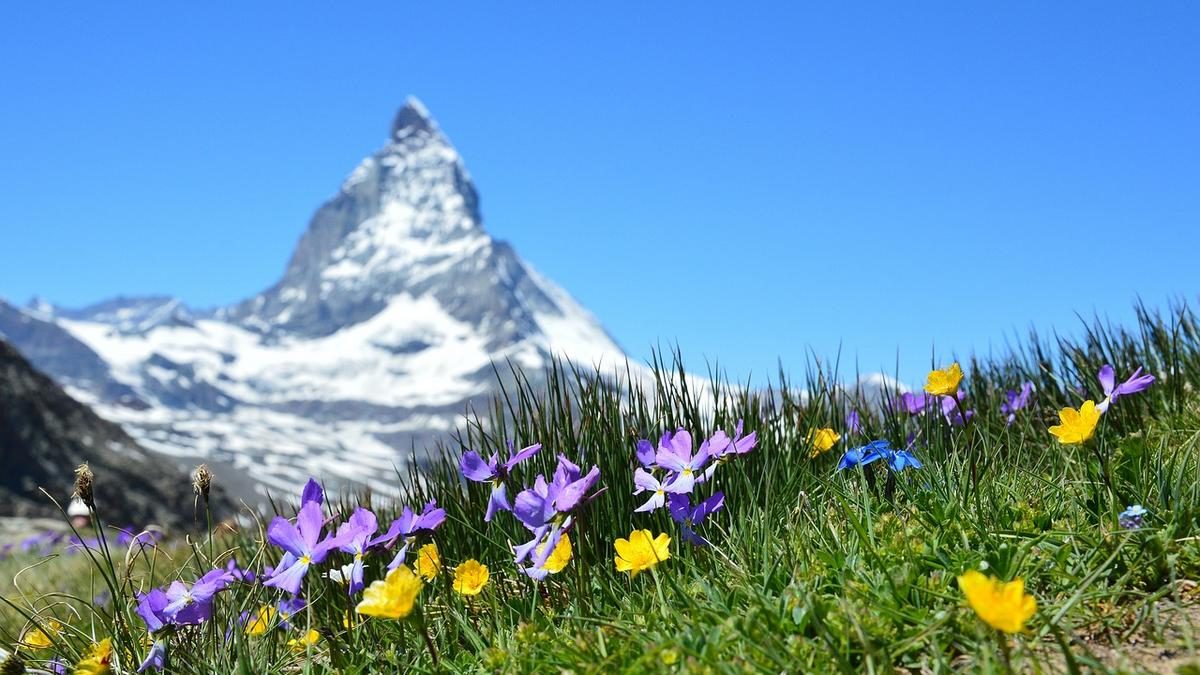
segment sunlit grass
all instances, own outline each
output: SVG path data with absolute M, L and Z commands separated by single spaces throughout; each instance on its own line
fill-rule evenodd
M 717 372 L 698 382 L 676 357 L 656 361 L 647 379 L 634 369 L 602 376 L 559 365 L 544 375 L 503 371 L 506 388 L 490 409 L 470 417 L 459 439 L 397 477 L 412 508 L 435 498 L 448 517 L 434 535 L 445 568 L 422 589 L 413 615 L 396 621 L 361 617 L 344 586 L 321 575 L 352 561 L 340 551 L 307 575 L 303 592 L 309 604 L 289 629 L 248 636 L 239 617 L 282 599 L 279 590 L 237 582 L 218 595 L 212 620 L 167 635 L 170 672 L 633 672 L 858 672 L 1117 668 L 1112 652 L 1137 641 L 1191 651 L 1194 582 L 1200 574 L 1200 395 L 1200 325 L 1182 305 L 1161 315 L 1139 308 L 1137 325 L 1128 330 L 1093 322 L 1080 340 L 1030 340 L 1011 356 L 963 362 L 964 407 L 977 412 L 965 426 L 952 426 L 939 411 L 911 417 L 887 400 L 865 402 L 857 391 L 832 385 L 855 377 L 828 364 L 812 363 L 802 385 L 781 375 L 768 387 L 752 389 L 727 382 Z M 126 560 L 126 551 L 38 560 L 21 554 L 0 562 L 0 644 L 10 651 L 33 624 L 53 616 L 69 626 L 49 650 L 20 650 L 31 663 L 59 655 L 74 663 L 97 640 L 112 635 L 120 668 L 133 671 L 150 648 L 132 595 L 178 578 L 189 582 L 232 557 L 254 572 L 279 562 L 280 550 L 265 543 L 265 522 L 235 531 L 169 541 Z M 462 481 L 458 462 L 464 449 L 505 454 L 509 438 L 519 447 L 539 441 L 545 449 L 520 467 L 513 484 L 530 485 L 537 473 L 553 473 L 556 453 L 601 470 L 600 495 L 587 506 L 571 534 L 574 558 L 566 568 L 538 584 L 517 571 L 510 548 L 530 535 L 508 512 L 483 523 L 490 486 Z M 740 421 L 760 439 L 756 450 L 719 467 L 710 487 L 725 493 L 725 508 L 704 524 L 712 548 L 690 547 L 664 510 L 634 514 L 646 495 L 633 495 L 634 443 L 683 426 L 701 440 Z M 967 605 L 955 577 L 972 568 L 1003 580 L 1022 579 L 1038 606 L 1023 632 L 1010 636 L 988 627 Z M 1149 390 L 1120 399 L 1101 419 L 1093 439 L 1080 446 L 1062 445 L 1047 431 L 1063 408 L 1102 398 L 1095 374 L 1107 362 L 1123 377 L 1141 365 L 1159 379 Z M 641 528 L 671 536 L 670 558 L 631 578 L 615 566 L 613 542 Z M 876 465 L 834 473 L 844 449 L 876 438 L 910 448 L 925 466 L 893 474 Z M 367 496 L 345 496 L 325 506 L 337 525 L 358 505 L 375 509 L 384 528 L 400 509 Z M 472 558 L 491 572 L 480 595 L 454 593 L 454 568 Z M 1000 410 L 1007 391 L 1034 383 L 1034 400 L 1009 426 Z M 1121 529 L 1117 514 L 1133 503 L 1149 509 L 1141 529 Z M 813 430 L 831 428 L 842 438 L 830 451 L 812 457 Z M 366 581 L 382 579 L 391 551 L 367 555 Z M 864 429 L 851 435 L 845 415 L 857 409 Z M 320 633 L 317 644 L 288 646 L 310 629 Z M 103 591 L 111 597 L 103 607 L 91 601 Z

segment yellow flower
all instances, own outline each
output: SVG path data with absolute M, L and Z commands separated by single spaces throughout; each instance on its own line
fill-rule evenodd
M 432 581 L 439 574 L 441 567 L 441 563 L 440 554 L 436 543 L 430 543 L 420 548 L 416 563 L 416 570 L 418 575 L 428 581 Z
M 464 595 L 478 595 L 489 580 L 489 571 L 486 565 L 480 564 L 477 560 L 471 559 L 461 564 L 456 568 L 453 589 L 457 592 Z
M 1058 438 L 1062 444 L 1081 444 L 1091 439 L 1100 418 L 1101 414 L 1093 400 L 1086 400 L 1078 411 L 1072 408 L 1063 408 L 1059 413 L 1060 424 L 1049 428 L 1049 432 Z
M 259 636 L 267 632 L 273 626 L 278 611 L 273 607 L 268 605 L 264 605 L 257 610 L 250 618 L 247 622 L 245 628 L 245 634 L 252 636 Z
M 405 618 L 412 612 L 416 599 L 422 588 L 422 582 L 406 565 L 402 565 L 388 573 L 385 579 L 372 582 L 364 591 L 362 601 L 356 606 L 356 612 L 363 615 L 381 618 L 398 619 Z
M 543 565 L 543 569 L 552 574 L 560 572 L 570 562 L 573 557 L 573 551 L 571 542 L 568 535 L 564 533 L 559 540 L 554 549 Z M 543 543 L 537 547 L 535 553 L 540 555 L 547 544 Z
M 958 583 L 969 604 L 979 617 L 990 626 L 1007 633 L 1016 633 L 1021 631 L 1026 623 L 1036 611 L 1037 603 L 1033 596 L 1024 593 L 1024 582 L 1019 579 L 1005 583 L 974 570 L 971 570 L 958 577 Z
M 46 649 L 52 646 L 52 637 L 58 635 L 62 629 L 62 625 L 58 620 L 51 619 L 43 624 L 44 628 L 34 628 L 25 634 L 21 642 L 25 646 L 36 650 Z
M 615 564 L 618 571 L 629 571 L 631 579 L 640 572 L 651 568 L 670 557 L 669 546 L 670 538 L 665 532 L 654 538 L 649 530 L 636 530 L 630 533 L 629 539 L 618 539 L 613 543 L 616 551 Z
M 810 457 L 815 457 L 830 450 L 840 440 L 840 436 L 836 431 L 831 428 L 812 429 L 808 435 L 808 441 L 812 448 L 810 453 Z
M 111 673 L 110 664 L 112 656 L 111 638 L 106 638 L 93 646 L 86 657 L 77 663 L 73 672 L 77 675 L 107 675 Z
M 956 361 L 948 367 L 943 369 L 930 371 L 924 389 L 927 393 L 937 396 L 955 396 L 963 377 L 962 369 Z
M 295 652 L 304 652 L 310 646 L 316 645 L 320 641 L 321 637 L 318 631 L 310 629 L 303 637 L 288 640 L 287 645 Z

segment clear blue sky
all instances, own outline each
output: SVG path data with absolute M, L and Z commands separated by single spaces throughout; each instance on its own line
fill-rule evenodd
M 714 356 L 738 376 L 772 370 L 778 357 L 799 371 L 807 353 L 857 355 L 864 370 L 893 365 L 898 349 L 907 374 L 921 372 L 931 352 L 987 350 L 1028 325 L 1074 327 L 1076 311 L 1124 317 L 1137 294 L 1156 305 L 1173 296 L 1197 297 L 1200 242 L 1200 6 L 1193 3 L 880 3 L 799 8 L 800 3 L 559 3 L 271 2 L 213 8 L 210 3 L 12 4 L 0 11 L 0 295 L 22 302 L 36 292 L 59 304 L 80 305 L 116 294 L 170 293 L 202 307 L 246 298 L 276 280 L 311 214 L 361 158 L 383 142 L 392 115 L 408 93 L 422 98 L 464 156 L 479 188 L 487 227 L 593 310 L 631 354 L 646 357 L 653 342 L 679 340 L 697 371 Z

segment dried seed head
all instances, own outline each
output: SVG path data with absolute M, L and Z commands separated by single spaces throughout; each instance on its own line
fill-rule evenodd
M 86 461 L 75 469 L 75 483 L 73 496 L 79 499 L 90 509 L 94 510 L 95 506 L 93 492 L 93 487 L 94 475 Z
M 212 480 L 214 476 L 206 464 L 200 464 L 194 471 L 192 477 L 192 486 L 195 494 L 204 498 L 207 500 L 210 492 Z

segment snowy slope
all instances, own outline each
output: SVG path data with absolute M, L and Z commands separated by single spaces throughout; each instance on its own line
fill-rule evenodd
M 103 416 L 119 423 L 146 447 L 171 454 L 204 456 L 229 462 L 270 486 L 288 490 L 309 473 L 390 491 L 392 468 L 403 463 L 414 442 L 418 448 L 455 427 L 468 402 L 488 396 L 495 386 L 491 363 L 509 359 L 527 368 L 541 368 L 554 353 L 588 366 L 624 364 L 623 351 L 589 312 L 484 230 L 475 189 L 458 154 L 421 104 L 411 98 L 396 116 L 387 143 L 350 173 L 335 196 L 316 211 L 279 282 L 249 300 L 211 312 L 194 312 L 174 298 L 119 298 L 80 310 L 62 310 L 40 300 L 11 322 L 28 334 L 51 335 L 74 351 L 51 349 L 40 366 Z

